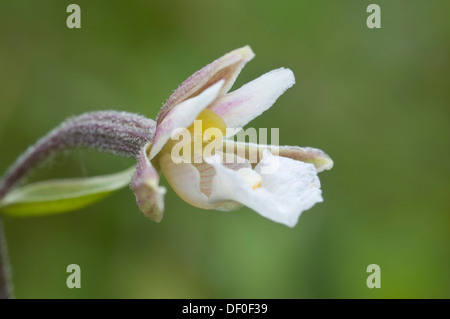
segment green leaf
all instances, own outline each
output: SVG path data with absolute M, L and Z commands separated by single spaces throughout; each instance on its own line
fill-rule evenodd
M 0 213 L 18 217 L 24 217 L 41 216 L 72 211 L 92 204 L 104 198 L 114 192 L 128 185 L 135 170 L 135 166 L 124 171 L 115 174 L 92 177 L 43 181 L 27 185 L 13 190 L 4 197 L 0 202 Z

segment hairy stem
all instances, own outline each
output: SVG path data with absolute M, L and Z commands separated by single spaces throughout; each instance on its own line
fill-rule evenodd
M 6 243 L 6 239 L 4 233 L 2 221 L 0 215 L 0 299 L 6 299 L 13 298 L 13 287 L 11 279 L 11 272 L 9 263 L 7 247 Z
M 24 152 L 9 169 L 3 178 L 0 182 L 0 200 L 19 181 L 43 161 L 59 152 L 74 148 L 89 148 L 111 153 L 122 156 L 129 157 L 137 157 L 141 148 L 153 139 L 156 124 L 153 120 L 131 113 L 112 111 L 101 111 L 97 112 L 93 112 L 70 118 L 57 127 Z

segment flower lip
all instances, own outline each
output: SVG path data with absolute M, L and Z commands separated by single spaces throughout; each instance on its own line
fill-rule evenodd
M 215 156 L 205 160 L 214 167 L 216 174 L 212 181 L 212 192 L 208 202 L 219 203 L 226 201 L 234 201 L 242 204 L 252 209 L 261 215 L 271 220 L 291 227 L 295 226 L 301 213 L 310 208 L 315 204 L 323 201 L 321 194 L 320 185 L 316 170 L 312 164 L 273 155 L 266 150 L 263 154 L 263 159 L 256 167 L 254 172 L 262 177 L 262 186 L 255 189 L 238 170 L 233 170 L 226 167 L 221 163 L 220 158 Z M 278 167 L 277 173 L 264 173 L 272 169 L 267 170 L 265 166 L 274 166 Z

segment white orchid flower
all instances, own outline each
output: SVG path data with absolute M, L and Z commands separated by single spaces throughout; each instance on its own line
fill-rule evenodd
M 39 216 L 70 211 L 90 205 L 128 184 L 133 170 L 135 171 L 130 185 L 136 196 L 138 206 L 146 216 L 157 222 L 163 217 L 165 188 L 159 185 L 160 171 L 164 174 L 175 192 L 188 203 L 203 209 L 233 210 L 245 205 L 268 219 L 291 227 L 295 226 L 301 213 L 322 200 L 318 172 L 331 168 L 333 163 L 329 156 L 319 149 L 237 142 L 228 138 L 237 132 L 249 122 L 272 106 L 276 99 L 295 83 L 292 71 L 282 68 L 271 71 L 232 92 L 228 93 L 243 66 L 254 57 L 252 50 L 247 46 L 231 52 L 208 65 L 184 81 L 167 101 L 161 110 L 156 121 L 136 114 L 114 111 L 102 111 L 90 112 L 71 117 L 52 130 L 21 154 L 0 179 L 0 213 L 18 217 Z M 128 157 L 137 157 L 137 166 L 119 173 L 102 176 L 43 181 L 23 186 L 17 185 L 45 160 L 59 153 L 76 148 L 88 148 Z M 182 136 L 182 141 L 175 143 L 177 136 Z
M 202 125 L 200 140 L 211 140 L 205 136 L 207 129 L 214 128 L 225 134 L 227 128 L 233 128 L 235 132 L 272 106 L 276 99 L 295 83 L 294 75 L 291 70 L 282 68 L 271 71 L 232 92 L 228 93 L 238 75 L 245 64 L 254 57 L 252 50 L 247 46 L 228 53 L 195 73 L 180 85 L 163 106 L 158 116 L 155 134 L 152 142 L 147 144 L 140 153 L 136 172 L 130 185 L 136 195 L 138 206 L 146 216 L 157 222 L 163 217 L 165 188 L 159 185 L 159 176 L 161 171 L 171 186 L 182 199 L 194 206 L 205 209 L 233 210 L 245 205 L 265 217 L 274 221 L 291 227 L 295 226 L 301 213 L 322 200 L 320 182 L 317 173 L 329 169 L 333 166 L 333 161 L 321 150 L 307 147 L 259 145 L 252 143 L 240 143 L 223 137 L 223 152 L 215 152 L 206 157 L 202 152 L 194 151 L 193 161 L 176 161 L 173 156 L 174 138 L 181 129 L 194 130 L 193 144 L 196 139 L 194 127 L 194 120 L 201 120 Z M 251 162 L 252 155 L 256 158 L 256 162 Z M 203 143 L 200 150 L 205 149 Z

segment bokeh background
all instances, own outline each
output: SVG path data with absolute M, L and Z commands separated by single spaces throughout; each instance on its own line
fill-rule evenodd
M 291 67 L 298 83 L 283 95 L 272 108 L 250 124 L 255 127 L 280 127 L 280 144 L 319 147 L 334 158 L 335 168 L 320 174 L 325 201 L 302 214 L 298 225 L 292 229 L 272 222 L 245 208 L 231 213 L 199 210 L 185 203 L 168 187 L 165 216 L 160 224 L 153 223 L 139 212 L 132 192 L 126 188 L 94 206 L 71 213 L 30 219 L 3 218 L 13 268 L 16 297 L 25 298 L 450 298 L 449 108 L 450 2 L 414 0 L 338 1 L 182 1 L 48 1 L 1 1 L 0 8 L 0 166 L 1 175 L 25 148 L 69 116 L 92 110 L 114 109 L 140 113 L 153 118 L 173 90 L 193 72 L 227 52 L 247 44 L 256 52 L 256 58 L 245 67 L 235 84 L 235 88 L 274 68 Z M 74 151 L 51 160 L 30 177 L 30 181 L 55 177 L 88 176 L 114 172 L 132 166 L 135 161 L 89 151 Z M 382 29 L 372 30 L 366 27 L 366 8 L 371 2 L 381 5 Z M 66 266 L 73 263 L 80 264 L 82 289 L 66 288 Z M 73 2 L 81 6 L 81 29 L 68 29 L 66 7 Z M 366 267 L 373 263 L 381 266 L 381 289 L 368 289 Z

